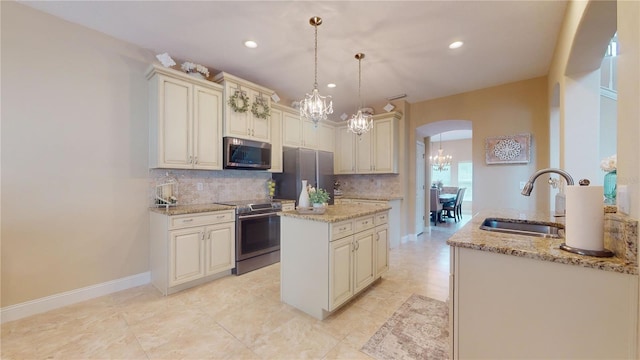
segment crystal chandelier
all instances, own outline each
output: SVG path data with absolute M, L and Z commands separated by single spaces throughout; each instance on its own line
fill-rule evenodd
M 333 112 L 331 96 L 321 96 L 318 91 L 317 74 L 317 55 L 318 51 L 317 40 L 317 27 L 322 24 L 322 19 L 318 16 L 310 18 L 309 22 L 315 29 L 315 67 L 314 88 L 311 94 L 306 94 L 306 96 L 300 103 L 300 111 L 301 117 L 306 118 L 312 121 L 316 127 L 320 120 L 326 120 L 328 115 Z M 327 99 L 329 103 L 327 104 Z
M 348 130 L 360 136 L 365 133 L 372 129 L 373 125 L 372 116 L 367 114 L 362 114 L 361 89 L 361 60 L 366 56 L 362 53 L 357 53 L 354 57 L 358 60 L 359 68 L 358 93 L 358 110 L 356 114 L 352 115 L 348 122 Z
M 446 171 L 448 170 L 452 160 L 452 155 L 444 155 L 442 147 L 442 133 L 440 133 L 440 138 L 438 154 L 430 157 L 430 162 L 432 166 L 434 171 Z

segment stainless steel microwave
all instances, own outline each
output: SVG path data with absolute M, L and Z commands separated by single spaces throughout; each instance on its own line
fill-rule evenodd
M 230 169 L 261 170 L 267 170 L 271 168 L 271 144 L 269 143 L 249 140 L 231 137 L 223 137 L 223 169 Z

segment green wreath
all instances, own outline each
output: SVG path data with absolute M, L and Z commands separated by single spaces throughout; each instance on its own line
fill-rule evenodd
M 236 112 L 243 113 L 247 112 L 249 105 L 249 99 L 245 92 L 239 90 L 235 90 L 234 94 L 228 98 L 228 102 L 229 106 Z M 238 102 L 241 102 L 242 106 L 238 105 Z
M 256 100 L 252 105 L 251 113 L 258 118 L 265 119 L 267 119 L 270 115 L 270 108 L 267 102 L 264 98 L 260 97 L 256 99 Z

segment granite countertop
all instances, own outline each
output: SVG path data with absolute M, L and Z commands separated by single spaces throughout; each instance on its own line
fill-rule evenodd
M 363 205 L 359 205 L 346 204 L 342 205 L 329 205 L 325 213 L 320 215 L 310 214 L 299 214 L 296 210 L 292 211 L 279 212 L 278 215 L 285 217 L 291 217 L 295 218 L 321 222 L 332 223 L 338 222 L 390 210 L 391 206 Z
M 386 195 L 355 195 L 343 194 L 341 195 L 336 195 L 335 198 L 338 199 L 353 199 L 364 200 L 385 201 L 398 200 L 402 200 L 403 198 L 402 196 Z
M 504 233 L 481 230 L 480 226 L 484 219 L 489 217 L 506 218 L 547 222 L 560 222 L 546 214 L 537 214 L 523 213 L 517 210 L 486 210 L 477 214 L 464 226 L 447 240 L 447 244 L 452 246 L 472 249 L 559 263 L 629 274 L 638 274 L 638 268 L 636 264 L 617 256 L 607 258 L 579 255 L 562 250 L 558 247 L 566 240 L 562 238 L 557 239 Z
M 165 207 L 151 207 L 150 211 L 162 214 L 169 215 L 180 215 L 197 213 L 230 210 L 235 210 L 235 206 L 231 206 L 216 204 L 201 204 L 197 205 L 186 205 L 170 207 L 168 209 Z

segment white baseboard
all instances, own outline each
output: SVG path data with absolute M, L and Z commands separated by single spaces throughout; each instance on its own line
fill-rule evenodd
M 416 241 L 417 239 L 417 234 L 408 234 L 404 236 L 403 236 L 401 240 L 404 244 L 404 242 L 412 241 Z
M 73 290 L 5 307 L 0 309 L 0 313 L 1 323 L 12 321 L 40 313 L 70 305 L 138 286 L 150 283 L 150 272 L 146 272 L 135 275 Z

